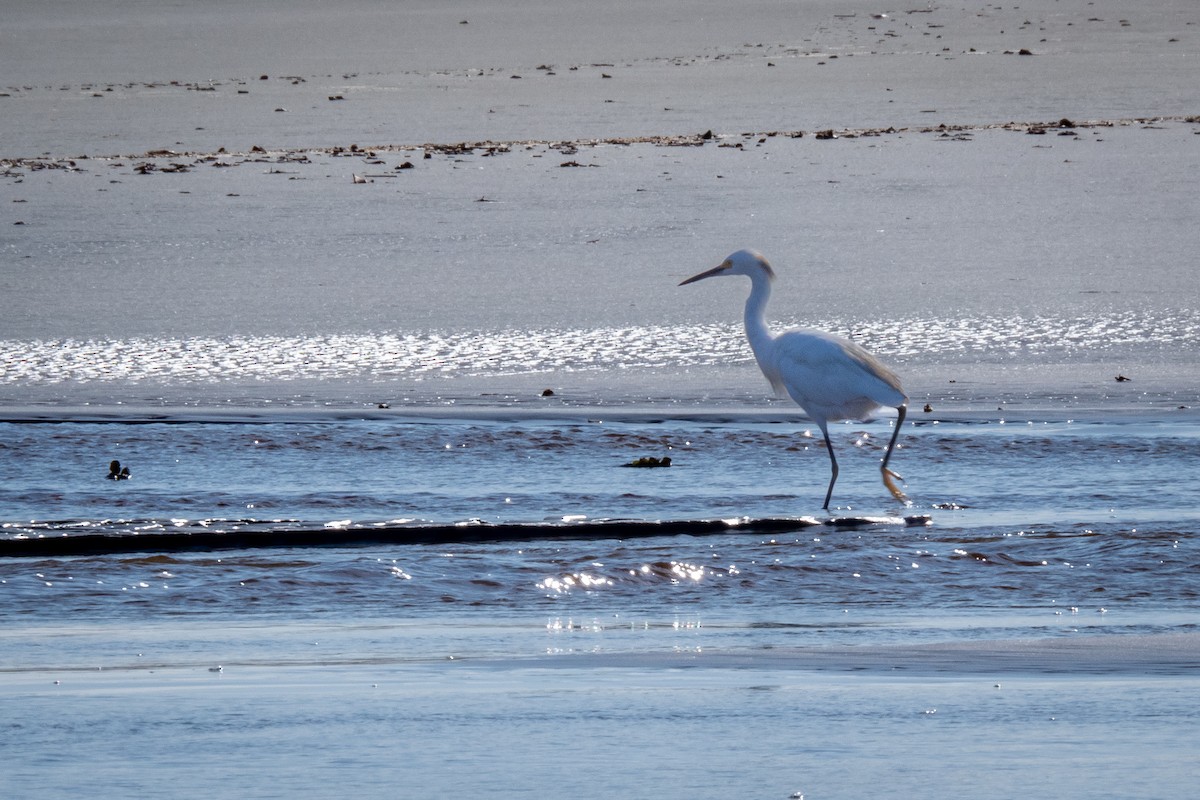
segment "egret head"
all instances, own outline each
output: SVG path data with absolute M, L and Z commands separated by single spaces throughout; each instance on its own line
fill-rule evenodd
M 765 277 L 768 281 L 774 278 L 774 272 L 764 256 L 755 250 L 743 249 L 731 254 L 718 266 L 682 281 L 680 285 L 684 285 L 711 277 L 729 275 L 745 275 L 753 279 Z

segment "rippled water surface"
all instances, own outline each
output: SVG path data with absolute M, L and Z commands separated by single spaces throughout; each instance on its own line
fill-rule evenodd
M 579 415 L 412 416 L 378 409 L 358 419 L 312 414 L 159 421 L 137 416 L 105 421 L 15 422 L 0 424 L 0 504 L 5 510 L 3 546 L 36 546 L 27 557 L 0 560 L 4 608 L 13 618 L 68 619 L 80 614 L 143 620 L 181 614 L 314 615 L 318 618 L 457 618 L 466 613 L 522 622 L 530 630 L 594 638 L 599 647 L 662 647 L 693 627 L 707 644 L 754 646 L 782 642 L 887 640 L 921 631 L 932 637 L 973 637 L 1090 627 L 1150 630 L 1189 626 L 1200 595 L 1194 534 L 1200 514 L 1185 476 L 1200 471 L 1200 426 L 1168 417 L 997 419 L 918 420 L 905 428 L 894 463 L 908 480 L 909 504 L 892 501 L 878 480 L 878 461 L 894 420 L 833 426 L 842 466 L 832 516 L 819 508 L 828 474 L 827 454 L 804 421 L 748 411 L 663 417 L 629 414 L 606 420 Z M 133 468 L 128 481 L 105 480 L 109 454 Z M 671 458 L 670 468 L 627 468 L 644 457 Z M 264 534 L 269 540 L 237 539 L 238 534 Z
M 832 515 L 820 511 L 829 462 L 805 421 L 773 407 L 730 406 L 720 411 L 586 413 L 569 405 L 342 411 L 105 409 L 47 422 L 44 409 L 0 425 L 0 652 L 9 714 L 0 715 L 0 752 L 10 756 L 0 786 L 49 786 L 65 795 L 96 784 L 141 789 L 165 776 L 220 798 L 302 795 L 333 773 L 341 789 L 366 797 L 466 792 L 518 797 L 551 782 L 565 792 L 676 797 L 785 796 L 872 797 L 893 781 L 941 798 L 972 794 L 986 773 L 990 796 L 1035 796 L 1050 780 L 1062 796 L 1183 797 L 1195 781 L 1194 640 L 1200 604 L 1199 514 L 1190 477 L 1200 469 L 1200 424 L 1179 408 L 1109 415 L 1047 412 L 1032 415 L 914 414 L 893 462 L 906 478 L 910 505 L 891 500 L 878 480 L 878 461 L 893 419 L 833 426 L 842 465 Z M 129 481 L 105 480 L 109 455 L 131 466 Z M 667 469 L 623 466 L 648 456 L 673 459 Z M 289 765 L 264 786 L 262 762 Z M 1127 782 L 1151 769 L 1155 782 Z

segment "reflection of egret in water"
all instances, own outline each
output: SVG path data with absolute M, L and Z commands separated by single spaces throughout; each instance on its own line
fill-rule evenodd
M 109 472 L 106 478 L 112 480 L 126 480 L 130 478 L 130 471 L 128 467 L 122 467 L 119 460 L 111 460 L 109 467 Z
M 889 469 L 888 464 L 907 411 L 907 398 L 896 375 L 860 346 L 844 338 L 818 331 L 795 329 L 776 335 L 769 330 L 765 318 L 765 308 L 770 296 L 774 272 L 765 258 L 753 250 L 738 250 L 714 268 L 683 281 L 680 286 L 715 276 L 742 275 L 750 278 L 753 285 L 745 307 L 746 334 L 760 368 L 776 390 L 784 390 L 820 426 L 831 462 L 831 476 L 823 507 L 828 509 L 839 469 L 827 428 L 828 421 L 863 419 L 881 406 L 894 407 L 899 415 L 881 464 L 883 484 L 897 500 L 907 499 L 893 481 L 898 475 Z

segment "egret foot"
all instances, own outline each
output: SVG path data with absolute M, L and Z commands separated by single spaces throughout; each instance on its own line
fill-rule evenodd
M 882 467 L 881 470 L 882 479 L 885 486 L 896 500 L 903 502 L 908 502 L 908 497 L 894 484 L 893 479 L 899 480 L 903 482 L 904 479 L 897 473 L 886 467 Z

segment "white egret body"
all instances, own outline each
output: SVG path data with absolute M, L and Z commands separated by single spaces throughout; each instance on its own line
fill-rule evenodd
M 906 415 L 907 399 L 897 376 L 876 358 L 854 342 L 825 332 L 794 328 L 777 335 L 771 332 L 766 322 L 765 308 L 770 296 L 774 271 L 762 255 L 752 250 L 738 250 L 716 267 L 683 281 L 680 286 L 711 277 L 744 275 L 750 278 L 752 286 L 745 308 L 745 326 L 747 338 L 760 368 L 777 392 L 784 390 L 816 423 L 821 429 L 831 462 L 831 476 L 823 508 L 828 509 L 839 469 L 828 431 L 828 421 L 862 420 L 880 407 L 891 407 L 897 410 L 898 418 L 880 467 L 884 485 L 895 498 L 902 501 L 908 500 L 892 481 L 899 476 L 887 467 Z

